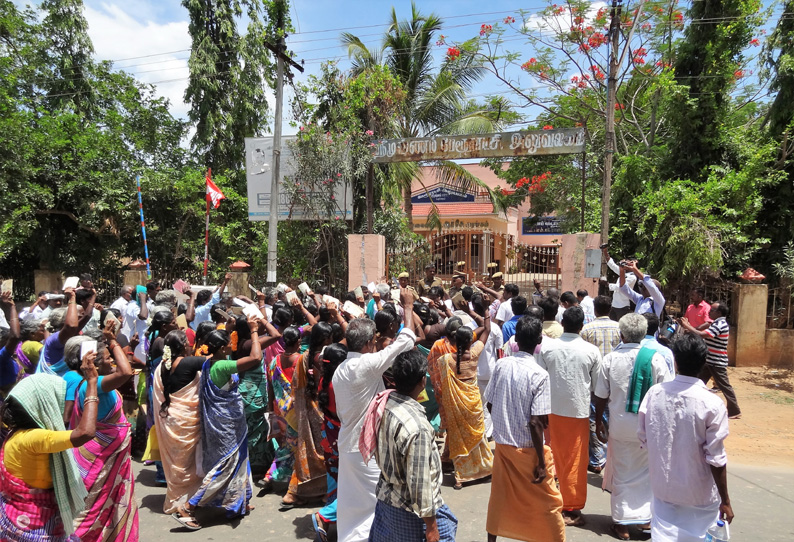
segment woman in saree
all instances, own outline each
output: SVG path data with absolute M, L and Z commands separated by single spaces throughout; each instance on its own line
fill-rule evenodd
M 272 489 L 273 482 L 286 482 L 290 480 L 292 475 L 298 436 L 297 431 L 297 422 L 293 408 L 292 383 L 295 368 L 300 360 L 301 332 L 294 325 L 282 329 L 282 339 L 270 346 L 272 350 L 277 344 L 283 350 L 270 361 L 268 369 L 269 385 L 269 396 L 272 401 L 272 411 L 274 415 L 271 421 L 271 425 L 276 425 L 276 429 L 278 445 L 273 462 L 263 480 L 262 487 L 267 490 Z M 274 318 L 278 318 L 280 311 L 286 309 L 277 309 Z
M 201 462 L 198 466 L 204 478 L 196 492 L 171 516 L 190 531 L 202 528 L 192 514 L 197 507 L 209 507 L 225 509 L 227 519 L 246 515 L 252 508 L 249 504 L 252 495 L 250 463 L 248 459 L 247 432 L 243 402 L 238 389 L 238 373 L 249 370 L 261 363 L 262 353 L 258 339 L 259 321 L 254 317 L 248 317 L 248 323 L 252 340 L 251 352 L 249 356 L 235 360 L 228 359 L 231 354 L 230 336 L 226 331 L 218 330 L 210 332 L 205 341 L 210 355 L 200 368 L 199 395 Z
M 306 504 L 310 500 L 324 497 L 326 493 L 326 473 L 321 442 L 322 438 L 323 416 L 318 403 L 318 386 L 322 373 L 322 350 L 332 342 L 332 328 L 330 324 L 322 322 L 313 326 L 310 335 L 309 348 L 300 358 L 295 368 L 291 385 L 292 407 L 295 413 L 297 439 L 294 454 L 294 463 L 288 491 L 281 503 L 280 509 L 285 510 Z
M 248 429 L 248 441 L 249 459 L 254 479 L 262 479 L 273 461 L 274 450 L 268 436 L 270 428 L 265 414 L 269 405 L 268 394 L 268 378 L 261 362 L 252 368 L 240 373 L 239 391 L 243 401 Z M 252 340 L 248 324 L 244 317 L 238 317 L 234 325 L 238 338 L 238 346 L 232 357 L 238 359 L 250 356 L 252 345 Z M 259 329 L 259 344 L 262 351 L 281 338 L 281 333 L 264 319 Z
M 336 412 L 336 404 L 332 381 L 336 368 L 347 358 L 348 350 L 343 344 L 331 344 L 323 351 L 322 375 L 318 397 L 318 402 L 323 414 L 322 445 L 327 477 L 326 505 L 315 513 L 312 519 L 316 531 L 321 541 L 336 540 L 337 498 L 338 471 L 339 463 L 338 437 L 341 423 Z
M 168 515 L 176 512 L 200 487 L 202 479 L 198 474 L 196 462 L 196 453 L 201 435 L 201 429 L 199 409 L 199 384 L 201 368 L 206 360 L 205 356 L 186 356 L 190 349 L 186 332 L 179 330 L 169 332 L 165 337 L 161 363 L 155 373 L 153 389 L 154 393 L 155 429 L 161 448 L 161 459 L 167 487 L 163 509 Z
M 0 540 L 7 542 L 79 542 L 74 534 L 75 520 L 84 510 L 87 493 L 71 448 L 83 446 L 95 437 L 98 406 L 98 375 L 94 364 L 95 354 L 89 352 L 83 360 L 81 368 L 86 380 L 86 403 L 80 423 L 71 432 L 65 429 L 63 418 L 66 394 L 66 382 L 60 377 L 43 374 L 32 375 L 16 385 L 0 409 L 3 428 L 11 432 L 0 451 Z
M 460 326 L 454 333 L 455 352 L 441 355 L 435 362 L 440 381 L 441 397 L 445 419 L 449 456 L 455 467 L 455 489 L 461 489 L 462 483 L 486 477 L 491 475 L 493 464 L 493 455 L 486 439 L 483 407 L 477 381 L 477 368 L 479 356 L 490 332 L 490 317 L 487 313 L 484 317 L 470 311 L 471 316 L 477 323 L 477 341 L 473 342 L 473 331 L 467 326 Z
M 206 321 L 200 323 L 197 327 L 195 332 L 194 353 L 195 356 L 202 356 L 206 358 L 209 354 L 207 345 L 205 343 L 206 338 L 210 332 L 216 330 L 216 324 L 212 321 Z
M 102 342 L 97 344 L 96 361 L 98 376 L 96 393 L 98 409 L 95 438 L 73 450 L 75 461 L 79 469 L 88 492 L 85 510 L 75 518 L 75 534 L 83 542 L 137 542 L 139 538 L 138 509 L 134 494 L 134 480 L 131 464 L 131 426 L 123 412 L 123 400 L 117 389 L 132 377 L 132 369 L 125 353 L 115 338 L 110 321 L 109 326 L 103 332 L 115 366 L 114 370 L 107 350 Z M 80 355 L 82 345 L 91 339 L 84 335 L 69 339 L 65 347 L 64 359 L 70 370 L 63 378 L 67 384 L 65 416 L 71 419 L 70 428 L 77 428 L 85 414 L 88 393 L 86 377 L 81 367 Z
M 164 345 L 164 338 L 169 332 L 178 329 L 173 312 L 166 309 L 161 309 L 154 312 L 151 323 L 146 333 L 144 347 L 146 354 L 146 367 L 145 372 L 144 389 L 139 391 L 147 406 L 146 411 L 147 446 L 142 458 L 144 462 L 153 461 L 156 468 L 156 475 L 155 482 L 163 486 L 167 485 L 160 458 L 160 451 L 156 431 L 152 430 L 154 423 L 153 391 L 154 381 L 154 374 L 161 361 Z

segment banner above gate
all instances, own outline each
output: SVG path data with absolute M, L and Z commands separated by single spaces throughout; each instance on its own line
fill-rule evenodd
M 374 162 L 379 163 L 476 158 L 543 155 L 574 154 L 583 152 L 585 148 L 585 137 L 584 130 L 580 128 L 561 129 L 509 132 L 473 135 L 442 135 L 427 137 L 379 140 L 374 141 Z

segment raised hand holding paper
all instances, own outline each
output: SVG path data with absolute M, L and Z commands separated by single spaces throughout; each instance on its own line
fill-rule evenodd
M 81 344 L 81 351 L 80 356 L 81 360 L 89 353 L 93 352 L 97 352 L 97 345 L 98 345 L 97 341 L 91 340 L 85 341 Z
M 7 292 L 13 292 L 13 279 L 5 279 L 7 280 L 3 280 L 1 285 L 0 286 L 0 293 Z
M 180 293 L 184 293 L 185 289 L 189 287 L 188 283 L 181 279 L 178 279 L 172 286 L 174 290 Z
M 261 312 L 256 306 L 252 304 L 247 304 L 243 309 L 243 313 L 247 318 L 253 317 L 264 320 L 265 318 Z
M 305 295 L 308 295 L 311 290 L 307 283 L 306 282 L 302 282 L 302 283 L 298 285 L 298 289 Z
M 79 284 L 79 278 L 77 277 L 67 277 L 64 282 L 63 289 L 70 288 L 77 288 Z
M 350 315 L 351 317 L 356 318 L 361 317 L 365 312 L 357 305 L 348 300 L 343 304 L 342 311 Z

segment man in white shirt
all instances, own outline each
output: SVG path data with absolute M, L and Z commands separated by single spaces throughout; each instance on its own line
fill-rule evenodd
M 729 433 L 727 411 L 722 401 L 709 391 L 697 375 L 706 362 L 708 347 L 700 337 L 690 334 L 682 334 L 672 345 L 678 373 L 674 380 L 654 386 L 649 390 L 639 409 L 637 434 L 640 441 L 647 449 L 653 498 L 652 539 L 656 542 L 691 542 L 704 540 L 708 529 L 718 517 L 730 523 L 734 517 L 727 489 L 727 456 L 723 442 Z
M 592 297 L 590 297 L 588 291 L 584 289 L 579 289 L 576 293 L 577 298 L 581 307 L 584 312 L 585 318 L 585 324 L 591 322 L 595 319 L 594 306 L 594 301 Z
M 646 318 L 648 324 L 648 328 L 646 332 L 646 337 L 641 341 L 640 346 L 650 348 L 657 352 L 664 358 L 670 372 L 673 376 L 675 374 L 674 361 L 674 357 L 672 351 L 667 347 L 661 344 L 656 338 L 659 327 L 659 318 L 653 313 L 648 312 L 641 315 Z
M 129 285 L 124 285 L 120 291 L 119 297 L 111 304 L 109 308 L 118 310 L 123 315 L 132 297 L 134 291 L 134 287 Z
M 48 302 L 47 298 L 48 292 L 44 291 L 38 292 L 38 297 L 35 303 L 30 307 L 24 308 L 19 314 L 20 320 L 39 320 L 43 318 L 43 312 L 48 306 Z
M 568 526 L 579 526 L 585 523 L 580 511 L 585 507 L 587 495 L 587 474 L 590 427 L 590 406 L 593 384 L 600 369 L 601 355 L 597 347 L 578 336 L 584 321 L 584 313 L 581 307 L 574 306 L 565 310 L 562 323 L 564 332 L 559 339 L 543 340 L 537 360 L 539 366 L 548 371 L 551 394 L 551 412 L 549 422 L 550 445 L 554 454 L 556 471 L 563 500 L 563 519 Z
M 612 305 L 612 309 L 609 317 L 617 322 L 624 314 L 631 313 L 630 298 L 622 293 L 620 289 L 619 280 L 614 283 L 608 283 L 609 290 L 613 293 Z M 620 268 L 616 262 L 609 256 L 608 249 L 604 247 L 603 252 L 604 257 L 607 261 L 607 265 L 615 274 L 620 275 Z M 626 282 L 631 290 L 634 288 L 637 278 L 632 274 L 626 276 Z
M 404 327 L 391 344 L 381 351 L 375 351 L 375 326 L 372 320 L 363 318 L 353 319 L 345 333 L 349 351 L 348 358 L 337 368 L 333 378 L 333 384 L 338 417 L 341 423 L 338 439 L 339 459 L 338 486 L 338 508 L 337 529 L 339 542 L 362 542 L 368 540 L 376 504 L 376 486 L 381 473 L 374 459 L 365 464 L 359 449 L 359 440 L 367 408 L 375 395 L 385 389 L 382 379 L 383 373 L 388 369 L 399 354 L 414 348 L 416 337 L 413 331 L 413 293 L 407 289 L 401 289 L 400 301 L 404 310 L 403 319 Z
M 514 314 L 510 299 L 519 295 L 519 287 L 515 284 L 507 284 L 502 294 L 502 300 L 496 313 L 495 322 L 501 327 L 503 323 L 509 321 L 513 318 Z
M 149 299 L 155 296 L 160 287 L 154 282 L 150 282 L 147 286 L 147 293 L 141 293 L 128 304 L 126 311 L 123 315 L 122 332 L 128 340 L 137 335 L 140 342 L 136 347 L 133 354 L 136 359 L 141 362 L 145 362 L 146 358 L 147 348 L 145 338 L 145 334 L 148 328 L 148 321 L 150 314 L 154 311 L 155 303 Z
M 629 399 L 633 406 L 635 395 L 641 401 L 642 382 L 651 385 L 666 381 L 672 378 L 663 359 L 659 354 L 653 353 L 645 371 L 641 373 L 645 378 L 634 378 L 635 365 L 642 366 L 637 359 L 641 349 L 639 343 L 645 336 L 648 322 L 640 314 L 630 313 L 623 316 L 619 322 L 622 344 L 604 358 L 595 385 L 596 422 L 598 438 L 608 443 L 606 468 L 604 472 L 603 489 L 611 493 L 611 513 L 614 524 L 612 528 L 616 536 L 622 540 L 629 540 L 629 525 L 640 525 L 646 529 L 650 528 L 652 495 L 650 487 L 647 450 L 642 446 L 637 436 L 638 413 L 630 411 Z M 610 413 L 608 438 L 603 422 L 602 414 L 608 403 Z

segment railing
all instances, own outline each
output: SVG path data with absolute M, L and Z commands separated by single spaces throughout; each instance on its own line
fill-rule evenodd
M 794 285 L 771 288 L 768 291 L 767 328 L 780 329 L 790 329 L 794 328 L 794 312 L 791 311 L 794 306 Z
M 387 248 L 387 274 L 390 278 L 402 272 L 409 272 L 411 284 L 424 278 L 424 267 L 431 262 L 436 266 L 436 276 L 448 284 L 455 273 L 463 273 L 471 283 L 480 281 L 490 284 L 490 276 L 496 272 L 502 272 L 504 282 L 517 284 L 522 294 L 528 295 L 533 289 L 533 280 L 539 280 L 544 288 L 559 287 L 559 245 L 530 246 L 516 243 L 514 236 L 486 231 L 452 229 L 433 234 L 427 238 Z

